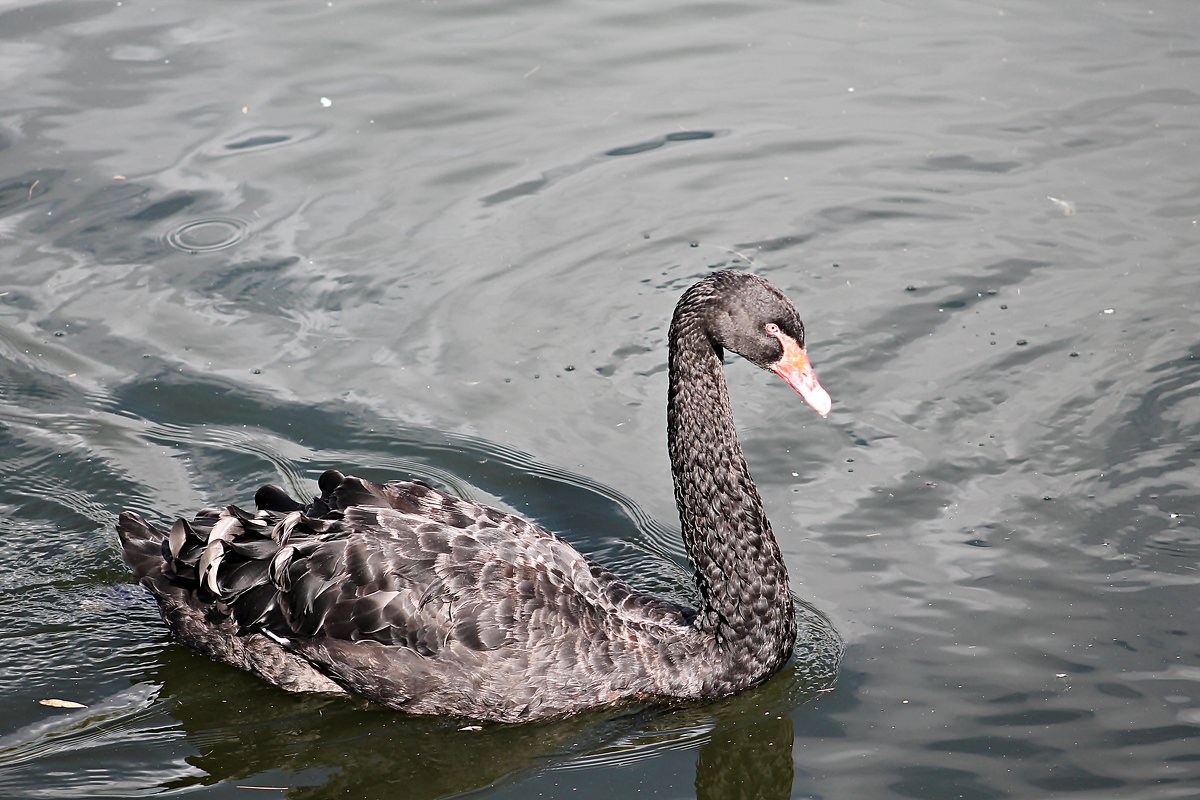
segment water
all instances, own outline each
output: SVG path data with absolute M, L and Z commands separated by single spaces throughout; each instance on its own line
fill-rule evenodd
M 562 797 L 1172 798 L 1200 796 L 1200 313 L 1200 92 L 1200 18 L 1191 2 L 625 3 L 118 2 L 7 4 L 0 14 L 0 586 L 0 796 Z M 748 694 L 712 705 L 602 711 L 554 724 L 461 731 L 462 723 L 405 717 L 348 702 L 291 697 L 171 644 L 149 600 L 128 581 L 111 526 L 124 507 L 166 518 L 212 503 L 242 500 L 268 480 L 305 492 L 326 465 L 374 478 L 411 475 L 539 519 L 641 585 L 671 594 L 687 591 L 663 444 L 666 319 L 681 289 L 718 265 L 756 269 L 789 292 L 806 318 L 814 361 L 835 409 L 822 421 L 773 377 L 738 362 L 728 372 L 743 442 L 811 623 L 826 615 L 846 644 L 835 688 L 823 693 L 802 664 Z M 39 706 L 48 697 L 85 703 L 83 710 Z

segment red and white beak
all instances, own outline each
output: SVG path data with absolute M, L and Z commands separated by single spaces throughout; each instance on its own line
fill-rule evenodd
M 771 332 L 781 342 L 784 352 L 780 359 L 768 367 L 774 372 L 784 379 L 823 418 L 830 412 L 832 403 L 830 396 L 819 383 L 805 350 L 791 337 L 781 332 Z

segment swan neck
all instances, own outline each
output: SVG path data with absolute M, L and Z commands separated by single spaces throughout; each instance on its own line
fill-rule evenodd
M 752 685 L 777 670 L 790 657 L 796 634 L 794 608 L 783 557 L 762 507 L 762 501 L 747 466 L 736 433 L 719 349 L 693 314 L 681 306 L 671 324 L 668 405 L 668 445 L 683 538 L 695 575 L 701 603 L 695 625 L 711 636 L 741 685 Z

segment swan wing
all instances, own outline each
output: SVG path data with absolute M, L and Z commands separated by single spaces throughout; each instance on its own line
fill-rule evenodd
M 191 523 L 180 519 L 161 539 L 162 573 L 146 584 L 186 623 L 171 626 L 182 640 L 222 661 L 264 673 L 245 653 L 278 651 L 300 658 L 336 685 L 395 708 L 442 713 L 478 707 L 482 697 L 504 718 L 525 718 L 548 690 L 560 698 L 578 689 L 581 708 L 628 695 L 643 654 L 687 634 L 688 610 L 638 592 L 541 526 L 517 516 L 446 494 L 418 482 L 380 484 L 344 477 L 306 508 L 292 501 L 287 510 L 266 508 L 253 515 L 235 506 L 201 511 Z

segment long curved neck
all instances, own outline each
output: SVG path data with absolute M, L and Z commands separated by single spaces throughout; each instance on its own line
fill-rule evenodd
M 736 434 L 720 354 L 701 324 L 698 314 L 681 303 L 672 321 L 669 338 L 668 446 L 683 537 L 695 571 L 701 604 L 695 626 L 714 638 L 732 673 L 730 679 L 741 685 L 753 685 L 778 669 L 790 657 L 796 636 L 794 608 L 786 567 L 747 466 Z

